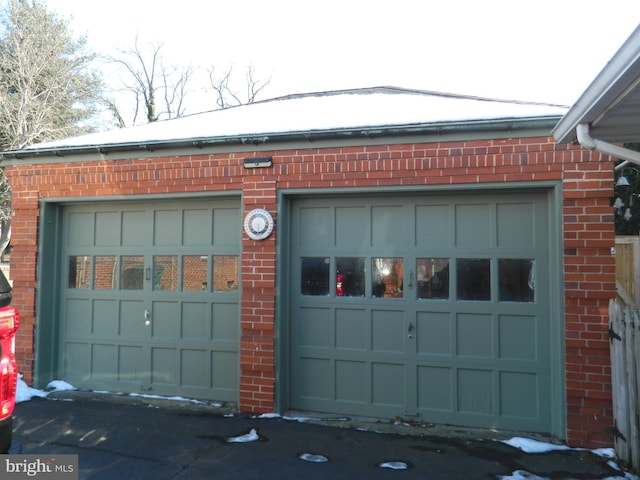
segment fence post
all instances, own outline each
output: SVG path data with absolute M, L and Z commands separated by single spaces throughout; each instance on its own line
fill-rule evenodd
M 612 391 L 614 418 L 614 447 L 617 458 L 627 465 L 630 461 L 628 440 L 629 436 L 628 405 L 629 401 L 625 368 L 625 357 L 624 340 L 625 332 L 622 308 L 616 300 L 612 299 L 609 304 L 609 311 L 610 323 L 609 328 L 610 344 Z
M 636 358 L 635 352 L 637 349 L 639 339 L 635 334 L 635 328 L 638 323 L 638 313 L 627 307 L 625 310 L 626 329 L 625 334 L 626 346 L 626 381 L 628 386 L 629 404 L 629 419 L 630 433 L 628 446 L 631 456 L 630 463 L 633 470 L 640 468 L 640 442 L 638 428 L 638 392 L 636 388 L 637 371 Z

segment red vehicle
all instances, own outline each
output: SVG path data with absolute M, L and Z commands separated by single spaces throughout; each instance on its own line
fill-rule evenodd
M 15 356 L 15 334 L 19 326 L 19 314 L 17 310 L 10 306 L 12 295 L 12 289 L 4 274 L 0 271 L 0 453 L 8 453 L 11 446 L 12 436 L 12 416 L 16 401 L 17 377 L 18 371 Z

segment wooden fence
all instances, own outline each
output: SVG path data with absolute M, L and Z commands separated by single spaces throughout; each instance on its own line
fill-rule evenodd
M 640 236 L 616 236 L 615 243 L 616 275 L 616 285 L 619 298 L 626 304 L 634 308 L 640 308 Z
M 612 389 L 615 427 L 614 446 L 617 458 L 629 469 L 636 472 L 640 471 L 640 381 L 638 374 L 640 367 L 640 316 L 639 311 L 627 305 L 622 305 L 619 301 L 612 299 L 609 306 L 609 314 L 610 322 L 609 329 L 611 348 L 611 365 Z

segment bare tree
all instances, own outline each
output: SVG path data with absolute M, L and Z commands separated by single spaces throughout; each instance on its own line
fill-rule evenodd
M 88 131 L 102 95 L 102 83 L 90 67 L 94 57 L 86 51 L 85 38 L 76 39 L 72 37 L 66 23 L 35 0 L 8 0 L 0 13 L 0 151 L 19 149 L 34 143 L 68 137 Z M 11 190 L 3 171 L 0 169 L 0 255 L 10 240 L 12 211 L 11 204 Z
M 227 71 L 216 77 L 216 70 L 213 66 L 208 68 L 210 86 L 217 95 L 216 102 L 219 108 L 227 108 L 233 106 L 244 104 L 253 103 L 258 95 L 267 87 L 271 80 L 261 81 L 256 79 L 254 65 L 249 65 L 245 71 L 245 88 L 244 95 L 240 94 L 234 86 L 239 83 L 232 81 L 232 76 L 234 72 L 232 64 Z
M 191 66 L 184 67 L 170 66 L 166 65 L 161 54 L 162 44 L 150 44 L 148 49 L 143 51 L 139 45 L 137 37 L 133 49 L 120 51 L 121 57 L 110 60 L 123 67 L 126 74 L 123 82 L 124 88 L 133 98 L 133 124 L 137 123 L 139 117 L 143 115 L 146 122 L 154 122 L 162 118 L 176 118 L 185 114 L 184 102 L 187 95 L 189 82 L 194 72 Z M 124 126 L 123 118 L 121 113 L 112 101 L 111 110 L 119 121 L 121 126 Z
M 95 114 L 97 105 L 100 100 L 102 85 L 97 74 L 89 68 L 94 57 L 85 51 L 86 43 L 84 38 L 74 39 L 68 31 L 67 23 L 56 16 L 35 0 L 10 0 L 0 20 L 0 147 L 5 150 L 22 148 L 33 143 L 75 135 L 87 131 L 87 121 Z

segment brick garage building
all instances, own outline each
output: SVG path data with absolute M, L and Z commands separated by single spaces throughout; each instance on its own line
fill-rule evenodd
M 60 377 L 81 388 L 177 395 L 235 403 L 241 411 L 266 412 L 291 409 L 420 419 L 430 422 L 550 433 L 581 447 L 611 445 L 612 422 L 607 305 L 615 293 L 614 232 L 610 205 L 613 159 L 575 146 L 555 143 L 549 133 L 566 111 L 558 107 L 383 88 L 288 97 L 119 131 L 42 144 L 3 156 L 3 164 L 13 189 L 13 225 L 11 265 L 15 304 L 23 316 L 17 347 L 24 378 L 38 386 Z

